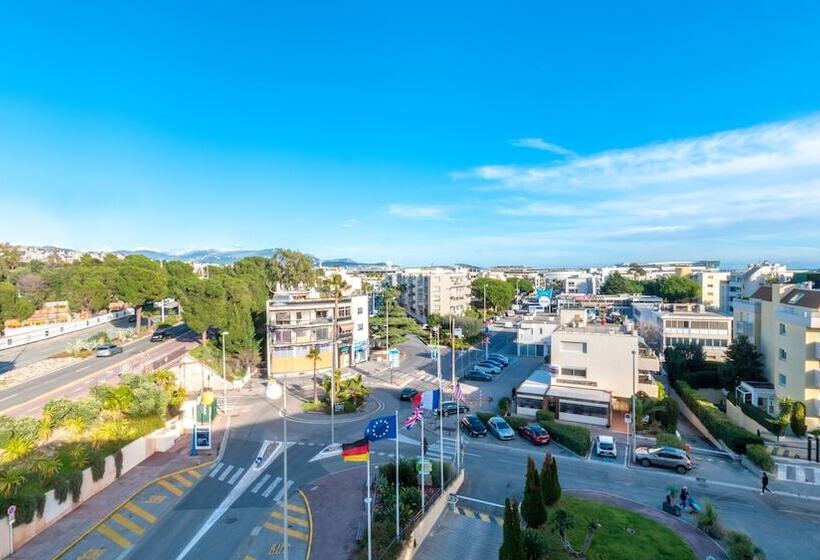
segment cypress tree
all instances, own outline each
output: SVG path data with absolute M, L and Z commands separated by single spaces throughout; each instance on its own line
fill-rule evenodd
M 502 544 L 499 550 L 499 560 L 526 560 L 524 549 L 517 502 L 515 499 L 505 498 L 505 507 Z
M 541 490 L 545 506 L 551 506 L 557 503 L 561 496 L 561 491 L 560 482 L 558 478 L 557 460 L 548 452 L 545 456 L 541 472 Z
M 544 524 L 547 516 L 542 493 L 539 474 L 532 457 L 528 457 L 527 470 L 523 501 L 521 505 L 521 514 L 528 527 L 533 528 L 537 528 Z

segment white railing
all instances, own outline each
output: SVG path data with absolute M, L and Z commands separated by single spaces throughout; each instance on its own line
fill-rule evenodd
M 43 325 L 36 327 L 24 327 L 24 331 L 17 329 L 6 329 L 5 336 L 0 337 L 0 350 L 19 346 L 56 337 L 73 332 L 99 327 L 114 320 L 134 314 L 134 309 L 114 312 L 96 316 L 87 319 L 55 324 Z

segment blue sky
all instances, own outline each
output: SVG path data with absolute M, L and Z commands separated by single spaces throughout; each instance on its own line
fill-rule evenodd
M 0 238 L 13 242 L 85 248 L 298 248 L 316 255 L 415 264 L 466 262 L 479 264 L 588 265 L 623 261 L 716 258 L 735 265 L 765 258 L 801 265 L 820 265 L 816 224 L 820 203 L 820 5 L 809 1 L 780 6 L 767 2 L 610 3 L 495 2 L 393 3 L 290 3 L 156 2 L 133 7 L 55 2 L 45 9 L 24 2 L 5 6 L 0 35 Z

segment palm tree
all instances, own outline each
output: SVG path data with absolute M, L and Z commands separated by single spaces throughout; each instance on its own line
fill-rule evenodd
M 22 470 L 17 468 L 11 468 L 0 471 L 0 495 L 7 498 L 13 496 L 25 482 L 26 478 Z
M 573 558 L 585 558 L 591 544 L 595 532 L 600 528 L 601 524 L 596 521 L 590 521 L 587 527 L 587 533 L 581 547 L 576 551 L 569 540 L 569 533 L 575 526 L 575 520 L 572 514 L 562 509 L 558 509 L 554 514 L 551 523 L 554 532 L 558 532 L 561 543 L 566 552 Z
M 317 362 L 321 357 L 320 349 L 314 345 L 307 354 L 307 358 L 313 360 L 313 399 L 314 403 L 318 403 L 318 393 L 317 370 Z
M 340 274 L 333 274 L 330 278 L 323 283 L 323 291 L 329 295 L 334 299 L 333 334 L 333 360 L 332 367 L 335 371 L 339 366 L 338 343 L 338 314 L 339 300 L 342 296 L 345 290 L 349 289 L 350 287 Z

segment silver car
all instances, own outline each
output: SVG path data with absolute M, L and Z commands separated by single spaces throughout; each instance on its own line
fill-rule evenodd
M 472 366 L 471 371 L 477 371 L 483 373 L 489 374 L 493 374 L 497 373 L 494 368 L 492 368 L 488 366 L 477 364 L 476 364 Z
M 635 448 L 635 461 L 645 467 L 655 466 L 672 468 L 683 474 L 692 469 L 693 467 L 691 460 L 686 451 L 678 448 L 668 447 L 653 448 L 641 447 Z
M 487 423 L 487 429 L 496 437 L 500 440 L 511 440 L 515 438 L 515 433 L 508 423 L 501 417 L 496 416 L 489 419 Z
M 109 357 L 123 352 L 122 347 L 114 344 L 110 344 L 108 345 L 101 345 L 97 347 L 96 352 L 96 357 Z

